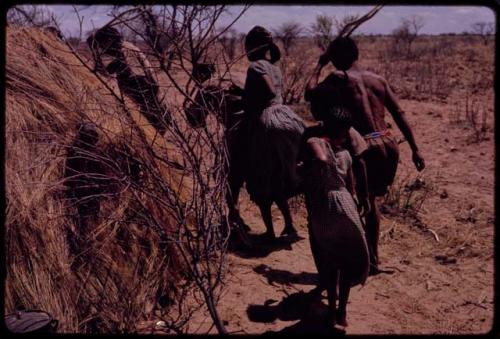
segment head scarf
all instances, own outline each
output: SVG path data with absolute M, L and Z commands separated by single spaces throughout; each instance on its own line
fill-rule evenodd
M 245 39 L 245 46 L 247 50 L 258 50 L 262 48 L 270 51 L 271 55 L 271 62 L 274 63 L 280 59 L 281 55 L 279 48 L 273 41 L 272 34 L 268 30 L 261 26 L 254 26 L 248 33 Z

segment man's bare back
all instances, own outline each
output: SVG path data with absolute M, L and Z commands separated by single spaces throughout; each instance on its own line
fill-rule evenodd
M 385 110 L 386 108 L 392 113 L 398 114 L 402 111 L 396 101 L 395 97 L 386 80 L 381 76 L 369 71 L 363 70 L 357 67 L 353 67 L 345 72 L 339 71 L 333 71 L 325 81 L 332 81 L 332 83 L 344 83 L 339 88 L 342 94 L 342 98 L 353 114 L 354 122 L 354 127 L 363 135 L 387 129 L 387 125 L 385 121 Z
M 416 167 L 420 172 L 425 166 L 424 159 L 420 154 L 411 129 L 406 119 L 404 111 L 400 107 L 395 96 L 388 83 L 383 77 L 376 74 L 362 69 L 358 64 L 358 50 L 354 41 L 349 38 L 338 38 L 331 42 L 326 53 L 321 56 L 315 70 L 306 87 L 305 99 L 310 102 L 313 115 L 321 120 L 321 115 L 326 114 L 334 107 L 340 105 L 348 108 L 352 115 L 353 121 L 353 127 L 363 135 L 368 145 L 368 149 L 363 155 L 367 168 L 369 198 L 372 208 L 366 217 L 366 230 L 368 243 L 370 248 L 371 274 L 382 272 L 378 267 L 378 242 L 380 222 L 378 209 L 375 202 L 375 197 L 384 195 L 394 179 L 399 161 L 399 152 L 397 143 L 391 134 L 385 121 L 385 108 L 389 111 L 398 127 L 408 142 L 413 154 L 413 161 Z M 326 79 L 319 83 L 322 68 L 330 61 L 337 70 L 331 73 Z

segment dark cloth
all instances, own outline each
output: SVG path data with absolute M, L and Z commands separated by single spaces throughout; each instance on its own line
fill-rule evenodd
M 365 152 L 364 157 L 367 169 L 368 187 L 369 192 L 377 196 L 382 196 L 387 193 L 387 189 L 393 182 L 396 174 L 399 158 L 399 149 L 396 139 L 391 135 L 384 135 L 374 138 L 367 138 L 368 150 Z
M 104 174 L 104 167 L 99 158 L 98 152 L 95 146 L 86 144 L 84 141 L 77 139 L 68 150 L 65 171 L 65 184 L 68 188 L 67 193 L 70 203 L 77 208 L 77 215 L 75 215 L 75 222 L 77 226 L 79 237 L 86 237 L 97 223 L 100 210 L 100 205 L 102 198 L 102 194 L 105 193 L 109 184 L 108 179 Z
M 87 147 L 77 140 L 70 148 L 67 155 L 65 174 L 66 179 L 65 184 L 68 189 L 68 196 L 71 202 L 77 206 L 79 216 L 95 215 L 99 213 L 99 209 L 101 197 L 100 195 L 104 193 L 109 182 L 104 173 L 103 165 L 99 159 L 95 149 L 92 147 Z
M 259 60 L 251 64 L 248 70 L 245 86 L 245 115 L 247 134 L 247 147 L 246 188 L 252 201 L 258 204 L 267 204 L 288 198 L 295 193 L 300 182 L 296 167 L 301 138 L 305 127 L 301 118 L 290 108 L 282 103 L 282 76 L 279 68 L 266 60 Z M 263 89 L 265 85 L 264 74 L 270 77 L 273 84 L 275 97 L 265 99 L 265 93 Z
M 69 197 L 82 205 L 87 204 L 95 206 L 92 200 L 99 199 L 95 196 L 104 193 L 107 181 L 103 174 L 104 172 L 103 165 L 96 154 L 94 149 L 85 149 L 79 141 L 72 145 L 68 151 L 67 156 L 65 174 L 66 179 L 65 183 L 68 188 Z

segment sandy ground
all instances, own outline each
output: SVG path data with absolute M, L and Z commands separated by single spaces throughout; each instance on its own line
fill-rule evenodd
M 352 288 L 348 309 L 348 321 L 347 334 L 476 334 L 489 332 L 493 323 L 493 241 L 494 219 L 493 195 L 494 185 L 494 131 L 487 132 L 487 140 L 471 144 L 468 138 L 471 132 L 466 126 L 450 124 L 446 106 L 430 103 L 402 100 L 401 104 L 406 110 L 427 165 L 420 175 L 413 166 L 408 143 L 401 143 L 401 159 L 395 184 L 411 182 L 419 176 L 425 183 L 424 188 L 414 190 L 412 201 L 421 201 L 425 190 L 427 194 L 416 218 L 389 210 L 382 218 L 380 252 L 382 266 L 394 268 L 395 274 L 382 274 L 369 278 L 366 285 Z M 301 203 L 293 202 L 294 221 L 302 239 L 292 242 L 283 239 L 274 245 L 265 245 L 259 237 L 265 229 L 258 211 L 244 191 L 242 198 L 242 215 L 252 229 L 252 237 L 260 246 L 252 252 L 233 251 L 229 256 L 230 274 L 218 309 L 231 334 L 259 334 L 269 332 L 294 333 L 321 333 L 326 331 L 324 319 L 327 302 L 325 293 L 322 302 L 312 300 L 307 293 L 315 287 L 317 275 L 310 249 L 306 225 L 306 211 Z M 211 328 L 211 321 L 207 314 L 199 314 L 191 323 L 191 330 L 201 333 Z M 276 207 L 273 211 L 276 233 L 280 234 L 284 222 Z

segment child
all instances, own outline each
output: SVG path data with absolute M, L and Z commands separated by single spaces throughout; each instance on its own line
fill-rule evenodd
M 334 107 L 324 118 L 323 124 L 324 128 L 319 132 L 320 137 L 313 137 L 308 139 L 303 154 L 304 165 L 302 171 L 304 178 L 304 186 L 309 225 L 309 234 L 313 253 L 321 281 L 327 289 L 331 325 L 347 326 L 346 315 L 346 307 L 351 287 L 365 282 L 369 271 L 369 255 L 364 233 L 356 205 L 353 196 L 353 176 L 351 167 L 352 161 L 350 154 L 343 146 L 347 138 L 352 123 L 349 112 L 341 107 Z M 339 306 L 337 311 L 336 306 L 337 280 L 339 285 Z

